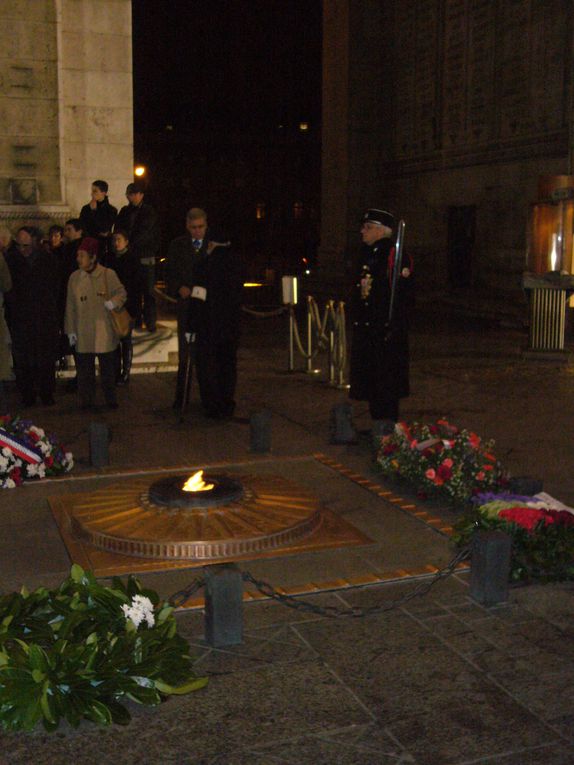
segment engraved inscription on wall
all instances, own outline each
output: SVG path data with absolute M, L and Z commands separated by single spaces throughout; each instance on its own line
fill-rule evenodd
M 436 149 L 437 132 L 436 113 L 437 109 L 438 25 L 438 0 L 415 0 L 413 2 L 401 4 L 396 33 L 396 62 L 399 82 L 396 93 L 396 111 L 400 118 L 397 122 L 396 141 L 396 150 L 399 156 L 415 155 Z
M 540 141 L 565 129 L 564 119 L 567 87 L 565 76 L 568 45 L 568 4 L 562 0 L 415 0 L 408 4 L 396 2 L 395 64 L 396 108 L 395 151 L 398 159 L 421 159 L 441 150 L 445 157 L 504 148 Z
M 61 198 L 58 141 L 58 101 L 56 20 L 54 0 L 14 0 L 0 5 L 0 27 L 3 31 L 3 43 L 0 47 L 0 204 L 29 204 L 58 202 Z

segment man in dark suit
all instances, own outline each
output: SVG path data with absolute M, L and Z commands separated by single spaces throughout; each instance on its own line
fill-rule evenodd
M 177 299 L 179 361 L 176 394 L 174 408 L 181 407 L 185 397 L 185 375 L 191 340 L 195 339 L 198 381 L 203 408 L 209 418 L 231 418 L 235 408 L 234 394 L 237 376 L 237 354 L 242 285 L 240 261 L 230 248 L 230 244 L 219 240 L 208 227 L 206 214 L 200 207 L 188 210 L 186 221 L 187 233 L 171 241 L 167 258 L 167 285 L 169 294 Z
M 160 234 L 157 214 L 152 206 L 144 202 L 145 188 L 140 183 L 129 183 L 126 189 L 126 196 L 129 203 L 120 210 L 114 226 L 114 230 L 121 230 L 127 233 L 129 239 L 131 256 L 136 258 L 139 262 L 138 273 L 138 293 L 136 297 L 136 304 L 139 312 L 134 318 L 137 326 L 141 326 L 142 320 L 142 302 L 143 304 L 143 320 L 149 332 L 155 332 L 157 315 L 156 301 L 154 296 L 156 259 L 159 251 L 160 241 Z

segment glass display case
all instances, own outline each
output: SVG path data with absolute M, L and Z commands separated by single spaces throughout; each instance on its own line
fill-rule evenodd
M 544 176 L 539 179 L 539 200 L 532 205 L 529 216 L 526 259 L 526 271 L 523 276 L 523 286 L 530 296 L 530 325 L 529 350 L 536 352 L 563 353 L 565 346 L 567 304 L 573 305 L 574 281 L 573 271 L 574 267 L 574 176 L 555 176 Z
M 574 273 L 573 233 L 574 225 L 574 176 L 544 176 L 539 179 L 538 195 L 540 200 L 533 204 L 530 212 L 528 238 L 526 271 L 535 274 L 543 274 L 556 271 L 570 274 Z

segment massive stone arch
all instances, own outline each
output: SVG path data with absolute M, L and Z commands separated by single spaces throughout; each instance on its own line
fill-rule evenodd
M 131 28 L 131 0 L 12 0 L 0 5 L 0 26 L 4 32 L 0 51 L 0 221 L 12 228 L 22 222 L 45 223 L 78 214 L 80 208 L 89 198 L 90 184 L 96 177 L 109 181 L 112 201 L 121 202 L 126 183 L 133 179 L 133 126 Z

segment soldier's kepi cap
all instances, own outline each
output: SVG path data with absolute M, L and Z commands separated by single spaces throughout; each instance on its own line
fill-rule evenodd
M 373 208 L 371 208 L 366 211 L 361 220 L 362 224 L 368 222 L 393 228 L 396 224 L 396 220 L 393 214 L 384 210 Z

